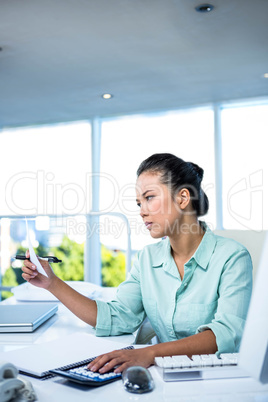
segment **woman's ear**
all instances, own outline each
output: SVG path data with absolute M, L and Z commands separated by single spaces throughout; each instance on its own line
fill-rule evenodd
M 184 210 L 190 203 L 190 193 L 188 189 L 184 188 L 180 190 L 177 195 L 177 201 L 180 208 L 180 209 Z

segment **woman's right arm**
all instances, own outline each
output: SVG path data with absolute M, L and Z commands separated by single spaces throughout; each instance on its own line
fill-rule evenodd
M 73 313 L 79 318 L 88 324 L 95 327 L 97 318 L 97 307 L 96 302 L 82 295 L 73 289 L 55 275 L 52 269 L 47 261 L 40 260 L 41 264 L 48 276 L 47 277 L 39 273 L 35 265 L 28 260 L 25 260 L 22 269 L 23 273 L 22 276 L 25 280 L 34 285 L 47 290 L 51 293 L 69 309 Z M 26 258 L 29 258 L 29 253 L 27 251 Z

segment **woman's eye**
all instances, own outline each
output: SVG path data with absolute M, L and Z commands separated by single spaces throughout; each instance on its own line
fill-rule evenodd
M 145 197 L 146 201 L 150 201 L 154 196 L 152 195 Z M 137 203 L 137 205 L 140 209 L 141 206 L 141 203 Z

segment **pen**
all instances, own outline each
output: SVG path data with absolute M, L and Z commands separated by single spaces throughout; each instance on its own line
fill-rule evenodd
M 51 256 L 46 256 L 42 257 L 38 257 L 42 260 L 49 261 L 47 262 L 54 263 L 59 263 L 63 261 L 61 259 L 60 261 L 57 257 Z M 23 255 L 16 255 L 14 258 L 18 260 L 30 260 L 30 258 L 27 258 Z

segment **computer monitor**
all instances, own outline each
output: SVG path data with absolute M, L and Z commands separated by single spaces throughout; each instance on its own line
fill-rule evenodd
M 248 372 L 250 376 L 256 379 L 262 383 L 268 383 L 268 234 L 266 236 L 259 265 L 254 283 L 252 296 L 249 308 L 248 314 L 240 348 L 239 365 L 241 368 Z

